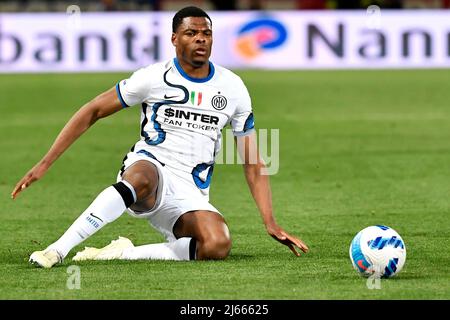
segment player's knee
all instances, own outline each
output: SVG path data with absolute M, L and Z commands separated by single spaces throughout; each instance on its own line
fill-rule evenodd
M 158 184 L 158 173 L 156 167 L 152 164 L 146 161 L 138 161 L 124 172 L 122 178 L 128 182 L 132 185 L 136 194 L 137 201 L 144 200 L 153 195 L 156 191 Z
M 218 260 L 227 258 L 231 250 L 231 239 L 226 235 L 217 235 L 206 239 L 200 243 L 198 250 L 198 257 L 201 259 L 211 259 Z
M 132 185 L 136 194 L 137 200 L 143 200 L 147 198 L 155 193 L 157 188 L 157 180 L 153 177 L 151 175 L 139 173 L 132 173 L 125 176 L 124 179 Z
M 136 193 L 137 200 L 143 200 L 147 198 L 156 192 L 156 183 L 150 178 L 148 176 L 142 175 L 143 176 L 135 177 L 129 177 L 126 179 L 133 187 Z

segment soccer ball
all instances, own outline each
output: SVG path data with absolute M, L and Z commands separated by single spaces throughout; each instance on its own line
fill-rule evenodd
M 351 243 L 349 253 L 354 268 L 362 275 L 368 277 L 374 274 L 379 277 L 388 278 L 393 276 L 400 272 L 404 265 L 406 258 L 406 248 L 403 240 L 395 230 L 389 227 L 381 225 L 370 226 L 360 231 L 354 238 Z

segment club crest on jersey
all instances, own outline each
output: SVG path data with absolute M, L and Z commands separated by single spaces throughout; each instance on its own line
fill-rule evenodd
M 212 106 L 217 110 L 222 110 L 226 107 L 227 103 L 227 99 L 222 95 L 218 94 L 213 97 L 211 101 Z
M 191 104 L 195 106 L 199 106 L 201 104 L 202 100 L 202 92 L 199 92 L 191 91 L 190 98 Z

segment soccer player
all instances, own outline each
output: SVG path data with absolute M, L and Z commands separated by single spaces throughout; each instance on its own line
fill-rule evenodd
M 127 211 L 135 217 L 148 219 L 151 224 L 165 236 L 167 243 L 134 246 L 129 239 L 120 237 L 104 248 L 87 248 L 75 255 L 74 260 L 149 259 L 191 260 L 198 259 L 224 259 L 230 254 L 231 242 L 228 227 L 222 215 L 209 201 L 209 191 L 215 156 L 220 148 L 221 131 L 227 124 L 231 124 L 244 164 L 245 177 L 269 235 L 290 248 L 295 255 L 300 255 L 295 246 L 306 253 L 309 249 L 301 240 L 287 233 L 276 222 L 273 215 L 271 193 L 268 175 L 264 174 L 265 165 L 258 152 L 250 97 L 242 80 L 232 72 L 209 61 L 213 39 L 211 18 L 198 7 L 186 7 L 175 14 L 172 25 L 173 31 L 171 39 L 176 51 L 176 58 L 140 69 L 124 80 L 86 104 L 68 121 L 45 156 L 18 182 L 12 193 L 13 200 L 23 190 L 42 177 L 59 156 L 96 121 L 137 104 L 142 104 L 141 123 L 141 138 L 125 157 L 115 184 L 103 190 L 89 206 L 59 239 L 42 251 L 31 253 L 30 262 L 40 267 L 49 268 L 62 261 L 73 248 Z M 251 155 L 256 155 L 256 161 L 250 161 Z

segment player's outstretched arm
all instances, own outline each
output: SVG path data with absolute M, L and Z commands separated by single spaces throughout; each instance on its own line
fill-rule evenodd
M 264 162 L 261 158 L 258 149 L 255 131 L 248 135 L 237 138 L 237 144 L 239 153 L 244 163 L 244 171 L 246 179 L 253 197 L 256 203 L 267 230 L 268 234 L 281 243 L 289 247 L 296 256 L 301 256 L 295 247 L 297 247 L 305 253 L 309 250 L 305 243 L 298 238 L 289 234 L 277 224 L 273 215 L 272 204 L 272 198 L 269 179 Z
M 19 193 L 43 176 L 50 167 L 65 151 L 71 144 L 75 141 L 91 126 L 98 120 L 114 113 L 122 109 L 121 103 L 117 95 L 114 87 L 101 94 L 86 104 L 77 111 L 67 123 L 61 131 L 47 153 L 16 185 L 11 195 L 14 200 Z

